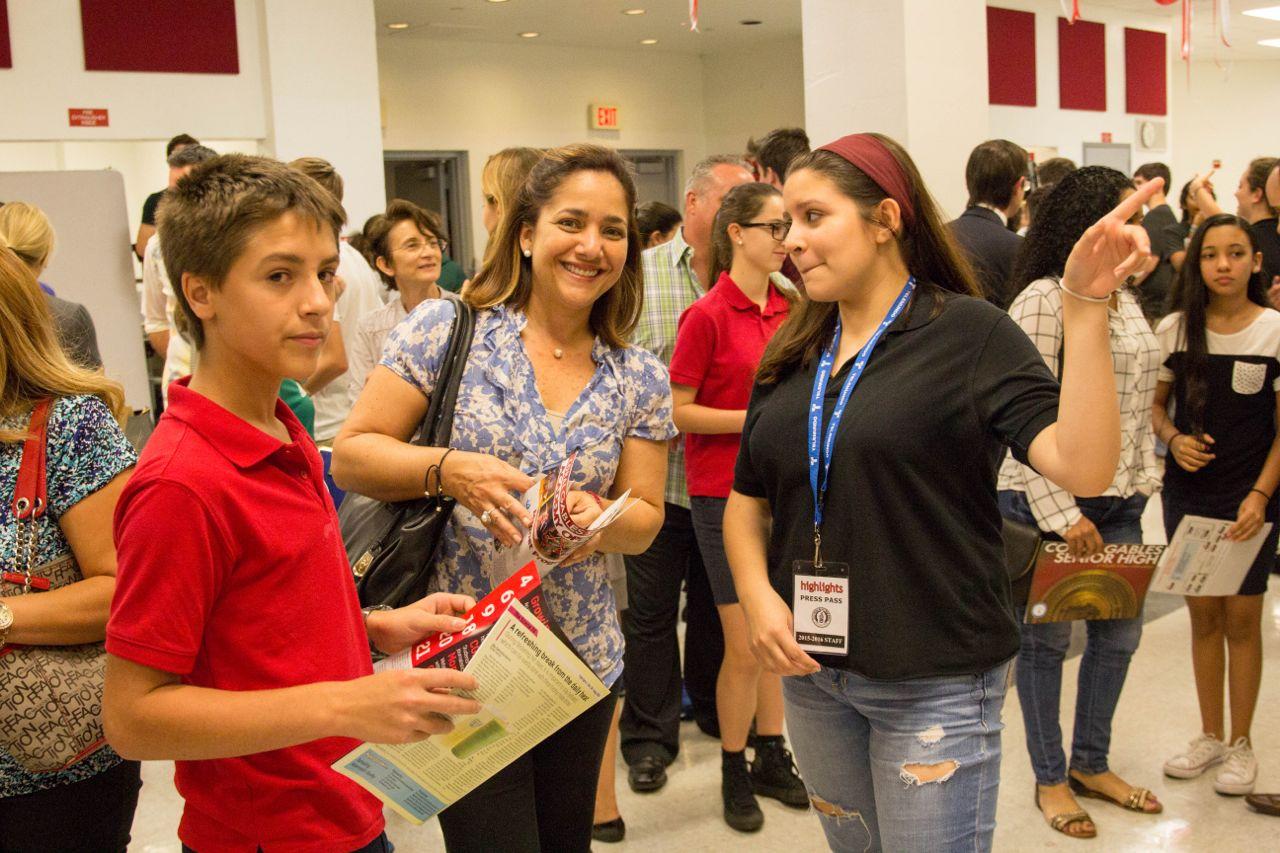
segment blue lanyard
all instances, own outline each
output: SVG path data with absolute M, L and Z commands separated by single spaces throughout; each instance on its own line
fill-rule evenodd
M 888 328 L 903 312 L 916 286 L 915 277 L 910 277 L 896 300 L 875 332 L 858 353 L 836 402 L 826 433 L 822 438 L 822 422 L 826 390 L 842 334 L 842 325 L 837 317 L 833 339 L 821 356 L 812 389 L 808 428 L 808 456 L 810 481 L 814 502 L 815 562 L 820 565 L 819 547 L 825 500 L 835 441 L 844 411 L 873 351 Z M 821 440 L 821 457 L 818 449 Z

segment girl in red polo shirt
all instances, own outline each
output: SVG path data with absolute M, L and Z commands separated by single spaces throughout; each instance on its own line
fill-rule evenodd
M 794 293 L 771 282 L 771 275 L 778 273 L 787 255 L 782 242 L 789 228 L 779 190 L 765 183 L 754 183 L 737 186 L 726 195 L 712 227 L 711 290 L 687 309 L 681 318 L 670 371 L 674 402 L 674 421 L 686 438 L 687 477 L 694 529 L 724 630 L 725 653 L 717 681 L 717 706 L 722 742 L 722 793 L 726 823 L 743 832 L 759 830 L 764 818 L 753 794 L 773 797 L 790 806 L 807 808 L 807 795 L 782 737 L 783 711 L 780 676 L 764 673 L 749 649 L 747 628 L 725 554 L 721 525 L 754 376 L 766 344 L 788 315 Z M 757 726 L 755 757 L 749 770 L 744 753 L 753 716 Z

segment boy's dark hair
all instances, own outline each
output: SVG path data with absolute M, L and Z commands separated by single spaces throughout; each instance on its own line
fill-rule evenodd
M 226 154 L 201 163 L 169 190 L 158 212 L 157 228 L 163 250 L 163 257 L 181 315 L 197 349 L 203 346 L 204 334 L 201 322 L 190 308 L 181 283 L 185 274 L 202 277 L 212 288 L 219 288 L 257 230 L 289 212 L 313 223 L 318 229 L 330 228 L 336 245 L 345 215 L 332 195 L 312 179 L 274 159 L 242 154 Z
M 1138 167 L 1134 174 L 1135 178 L 1140 177 L 1145 181 L 1151 181 L 1158 177 L 1163 179 L 1164 183 L 1164 192 L 1168 192 L 1172 184 L 1170 168 L 1165 164 L 1158 162 L 1154 162 L 1144 164 Z
M 1262 195 L 1262 202 L 1268 209 L 1273 217 L 1280 212 L 1276 207 L 1272 206 L 1267 198 L 1265 186 L 1270 173 L 1280 162 L 1277 158 L 1267 157 L 1259 157 L 1251 161 L 1246 172 L 1246 180 L 1251 190 L 1259 191 Z
M 780 181 L 784 179 L 791 163 L 795 158 L 810 151 L 810 141 L 804 129 L 796 127 L 774 129 L 763 136 L 756 144 L 754 159 L 761 168 L 761 179 L 765 168 L 771 169 Z
M 681 224 L 683 220 L 680 212 L 674 208 L 664 203 L 655 201 L 638 204 L 636 211 L 637 226 L 642 240 L 647 241 L 655 231 L 664 234 Z
M 167 165 L 173 168 L 180 168 L 190 166 L 194 166 L 212 159 L 218 156 L 217 152 L 210 148 L 196 143 L 182 148 L 167 158 Z
M 183 133 L 176 136 L 169 140 L 166 146 L 166 153 L 165 151 L 166 160 L 173 155 L 174 151 L 179 147 L 200 145 L 199 140 L 187 134 Z
M 393 277 L 386 274 L 378 267 L 376 260 L 380 258 L 390 261 L 392 250 L 389 244 L 390 233 L 397 224 L 411 220 L 423 234 L 433 236 L 442 243 L 447 241 L 447 236 L 441 216 L 405 199 L 392 199 L 383 214 L 366 222 L 364 234 L 367 240 L 370 263 L 389 289 L 396 290 L 397 286 Z
M 1198 435 L 1204 432 L 1208 385 L 1207 369 L 1208 353 L 1206 317 L 1209 293 L 1200 269 L 1200 259 L 1206 237 L 1214 229 L 1227 226 L 1239 228 L 1249 243 L 1252 256 L 1259 250 L 1249 222 L 1234 214 L 1223 213 L 1209 217 L 1195 230 L 1174 288 L 1170 295 L 1171 310 L 1182 312 L 1182 336 L 1185 348 L 1184 360 L 1175 376 L 1174 399 L 1185 405 L 1191 433 Z M 1260 272 L 1253 272 L 1247 286 L 1247 296 L 1252 302 L 1265 308 L 1270 306 L 1267 296 L 1267 287 Z
M 1055 157 L 1042 162 L 1037 168 L 1037 179 L 1040 186 L 1052 186 L 1061 181 L 1064 177 L 1077 169 L 1077 165 L 1067 157 Z
M 997 139 L 981 143 L 971 152 L 966 165 L 965 180 L 969 195 L 968 206 L 985 204 L 1002 209 L 1008 206 L 1020 181 L 1027 176 L 1029 166 L 1027 151 L 1009 140 Z

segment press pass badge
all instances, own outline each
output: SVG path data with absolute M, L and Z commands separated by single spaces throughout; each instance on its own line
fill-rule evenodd
M 844 655 L 848 653 L 849 597 L 849 566 L 845 563 L 797 561 L 793 565 L 794 592 L 793 599 L 793 626 L 796 643 L 806 652 L 833 655 Z

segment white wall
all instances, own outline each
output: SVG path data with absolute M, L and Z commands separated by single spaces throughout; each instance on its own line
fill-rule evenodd
M 1164 117 L 1147 117 L 1126 113 L 1125 99 L 1124 27 L 1165 32 L 1170 61 L 1170 85 L 1173 77 L 1171 60 L 1177 56 L 1178 39 L 1173 33 L 1174 17 L 1167 8 L 1151 3 L 1151 15 L 1089 4 L 1084 11 L 1082 18 L 1106 24 L 1106 50 L 1107 108 L 1105 112 L 1059 109 L 1058 22 L 1063 10 L 1058 0 L 999 0 L 989 5 L 1036 12 L 1037 107 L 990 106 L 990 130 L 992 137 L 1007 138 L 1026 147 L 1057 147 L 1059 154 L 1081 163 L 1083 142 L 1101 142 L 1103 132 L 1111 133 L 1113 143 L 1133 143 L 1132 166 L 1155 160 L 1168 161 L 1172 156 L 1180 129 L 1172 85 L 1168 86 L 1168 115 Z M 1143 118 L 1169 122 L 1168 150 L 1138 150 L 1135 137 L 1138 120 Z
M 748 51 L 711 54 L 703 57 L 703 101 L 705 105 L 706 149 L 708 154 L 736 154 L 744 152 L 748 137 L 758 138 L 771 129 L 789 126 L 805 126 L 803 42 L 799 37 L 772 41 L 753 47 Z
M 13 69 L 0 70 L 0 104 L 4 104 L 0 128 L 0 140 L 112 140 L 167 139 L 182 131 L 200 138 L 260 138 L 266 135 L 257 5 L 258 0 L 236 0 L 237 36 L 240 72 L 236 75 L 91 72 L 85 70 L 78 0 L 19 0 L 8 3 Z M 109 112 L 109 126 L 101 128 L 70 128 L 68 117 L 69 108 L 106 108 Z
M 344 203 L 350 225 L 363 223 L 367 217 L 386 208 L 378 102 L 379 90 L 373 0 L 268 0 L 263 5 L 263 43 L 268 123 L 266 149 L 285 162 L 308 154 L 322 157 L 332 162 L 346 184 Z
M 1214 180 L 1219 198 L 1227 210 L 1235 210 L 1231 195 L 1250 160 L 1259 156 L 1280 157 L 1280 60 L 1235 62 L 1219 67 L 1208 61 L 1192 63 L 1190 85 L 1182 68 L 1175 76 L 1173 96 L 1177 111 L 1179 144 L 1171 165 L 1175 192 L 1196 173 L 1211 169 L 1213 159 L 1222 159 L 1222 168 Z
M 482 227 L 480 173 L 487 157 L 501 148 L 517 145 L 544 147 L 589 140 L 618 148 L 676 150 L 682 152 L 682 173 L 707 151 L 701 58 L 697 56 L 646 51 L 612 51 L 532 44 L 511 45 L 396 37 L 379 39 L 379 55 L 385 150 L 459 150 L 469 153 L 471 220 L 475 253 L 480 256 L 488 238 Z M 617 131 L 589 131 L 588 105 L 597 101 L 620 106 L 622 127 Z M 732 150 L 740 151 L 745 135 Z

